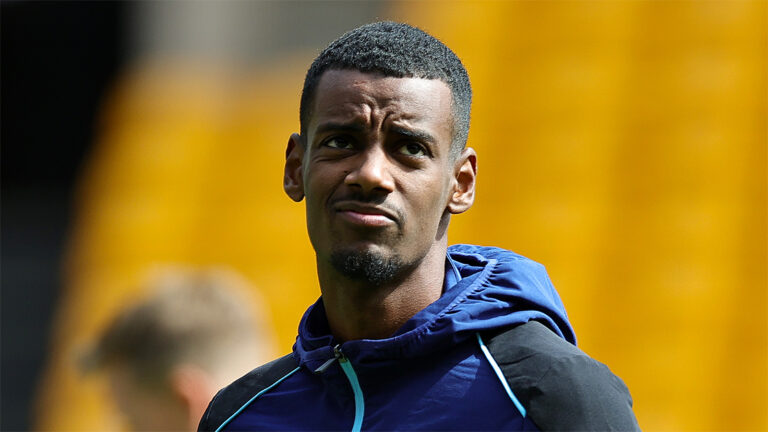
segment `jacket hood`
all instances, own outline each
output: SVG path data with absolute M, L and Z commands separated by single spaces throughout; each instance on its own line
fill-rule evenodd
M 575 336 L 561 301 L 542 265 L 515 253 L 500 248 L 469 245 L 452 245 L 447 252 L 445 281 L 442 297 L 409 319 L 391 338 L 372 340 L 367 339 L 348 341 L 340 345 L 344 355 L 358 365 L 390 363 L 427 355 L 463 342 L 477 333 L 491 332 L 533 320 L 540 321 L 570 343 L 575 344 Z M 333 348 L 337 343 L 330 332 L 321 298 L 306 311 L 300 323 L 294 354 L 299 363 L 313 370 L 333 356 Z

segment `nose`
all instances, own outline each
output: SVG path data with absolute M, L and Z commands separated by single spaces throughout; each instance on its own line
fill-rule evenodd
M 346 185 L 359 187 L 365 195 L 376 193 L 391 193 L 394 189 L 394 179 L 391 173 L 390 161 L 384 149 L 379 146 L 371 146 L 364 151 L 360 152 L 355 159 L 356 165 L 345 177 L 345 183 Z

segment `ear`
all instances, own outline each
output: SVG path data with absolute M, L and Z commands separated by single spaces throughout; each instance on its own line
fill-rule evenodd
M 468 147 L 463 150 L 461 155 L 456 159 L 454 174 L 454 190 L 447 207 L 451 214 L 457 214 L 465 212 L 473 205 L 475 193 L 475 187 L 477 171 L 477 158 L 475 149 Z
M 184 364 L 175 366 L 169 376 L 170 386 L 174 394 L 186 408 L 187 421 L 190 427 L 189 430 L 195 430 L 201 419 L 210 401 L 218 390 L 215 386 L 210 376 L 200 368 L 192 365 Z
M 284 190 L 289 197 L 296 202 L 300 202 L 304 198 L 303 179 L 303 166 L 304 148 L 299 134 L 293 133 L 289 139 L 286 150 L 286 159 L 284 173 Z

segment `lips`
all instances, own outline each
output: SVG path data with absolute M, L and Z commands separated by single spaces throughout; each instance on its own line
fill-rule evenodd
M 343 220 L 356 225 L 375 227 L 381 227 L 397 223 L 397 218 L 392 211 L 378 206 L 363 204 L 356 202 L 347 201 L 338 203 L 333 208 Z

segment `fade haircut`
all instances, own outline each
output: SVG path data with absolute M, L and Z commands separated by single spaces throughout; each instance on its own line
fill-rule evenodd
M 330 44 L 313 62 L 306 75 L 300 105 L 300 124 L 302 136 L 306 136 L 307 129 L 312 112 L 316 89 L 322 75 L 329 70 L 355 70 L 366 73 L 378 73 L 388 77 L 438 79 L 446 83 L 451 90 L 453 118 L 452 153 L 457 154 L 465 147 L 469 131 L 472 93 L 468 75 L 462 63 L 453 51 L 436 38 L 417 28 L 403 23 L 387 22 L 377 22 L 361 26 L 348 32 Z

